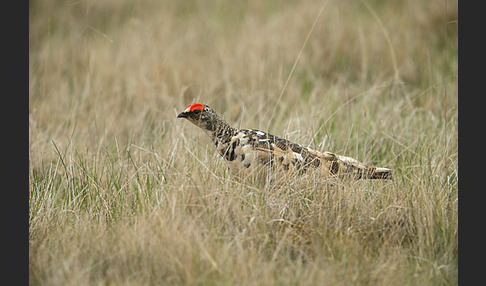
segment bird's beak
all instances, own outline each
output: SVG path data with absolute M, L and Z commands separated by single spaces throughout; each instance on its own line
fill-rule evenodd
M 187 113 L 183 112 L 179 114 L 178 114 L 177 118 L 188 118 L 188 117 Z

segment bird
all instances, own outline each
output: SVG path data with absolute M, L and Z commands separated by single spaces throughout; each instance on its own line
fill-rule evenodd
M 316 174 L 324 178 L 333 178 L 344 177 L 354 179 L 392 179 L 392 169 L 367 165 L 356 159 L 326 151 L 321 152 L 291 141 L 257 129 L 240 129 L 231 126 L 208 105 L 195 102 L 186 107 L 177 117 L 185 119 L 203 130 L 210 138 L 216 149 L 217 153 L 226 161 L 232 175 L 240 180 L 243 180 L 254 174 L 261 179 L 276 178 L 287 175 L 300 176 L 311 173 Z

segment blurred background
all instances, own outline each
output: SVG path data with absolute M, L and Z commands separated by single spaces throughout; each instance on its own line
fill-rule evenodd
M 128 136 L 150 141 L 171 133 L 172 127 L 184 123 L 175 120 L 176 113 L 194 101 L 208 104 L 227 119 L 229 123 L 266 130 L 282 136 L 286 131 L 307 130 L 315 135 L 335 127 L 347 134 L 362 125 L 362 119 L 371 122 L 368 131 L 372 133 L 377 129 L 408 128 L 398 123 L 404 115 L 425 110 L 440 119 L 445 113 L 456 112 L 457 98 L 457 1 L 236 1 L 107 1 L 29 1 L 29 108 L 31 149 L 34 138 L 54 138 L 61 141 L 70 137 L 76 124 L 73 140 L 91 140 L 92 136 L 124 138 Z M 305 144 L 312 143 L 310 135 Z

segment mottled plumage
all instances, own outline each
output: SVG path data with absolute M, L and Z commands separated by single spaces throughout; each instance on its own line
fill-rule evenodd
M 243 178 L 251 174 L 268 176 L 270 170 L 274 176 L 286 174 L 304 174 L 311 170 L 324 178 L 333 177 L 341 175 L 358 179 L 391 179 L 392 173 L 390 169 L 371 166 L 367 166 L 355 159 L 330 152 L 320 152 L 285 139 L 259 130 L 251 129 L 239 129 L 231 127 L 228 123 L 208 106 L 194 102 L 178 115 L 178 118 L 185 118 L 207 133 L 216 147 L 217 152 L 226 160 L 231 171 L 237 178 Z

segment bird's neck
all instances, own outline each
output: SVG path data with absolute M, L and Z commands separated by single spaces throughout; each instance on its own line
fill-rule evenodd
M 213 143 L 217 145 L 220 144 L 228 144 L 233 136 L 235 135 L 236 131 L 236 129 L 227 124 L 223 126 L 221 126 L 212 132 L 211 131 L 210 137 Z
M 231 139 L 236 133 L 236 128 L 231 127 L 223 118 L 219 117 L 214 120 L 210 126 L 205 126 L 207 127 L 203 129 L 207 135 L 211 138 L 212 142 L 217 146 L 219 145 L 217 144 L 225 144 L 229 143 Z

